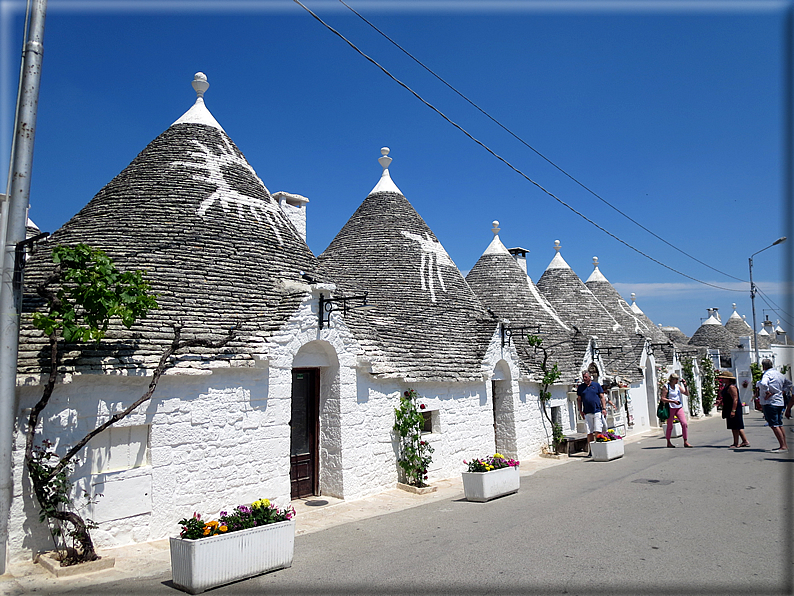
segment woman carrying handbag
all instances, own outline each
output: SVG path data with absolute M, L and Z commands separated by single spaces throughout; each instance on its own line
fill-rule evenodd
M 666 439 L 668 448 L 675 448 L 670 439 L 672 434 L 674 422 L 677 418 L 681 425 L 684 442 L 684 447 L 689 448 L 693 447 L 688 441 L 688 426 L 683 407 L 683 395 L 689 396 L 689 392 L 684 382 L 679 382 L 679 377 L 676 373 L 672 373 L 669 378 L 669 382 L 662 389 L 660 402 L 668 404 L 669 408 L 669 416 L 667 420 Z

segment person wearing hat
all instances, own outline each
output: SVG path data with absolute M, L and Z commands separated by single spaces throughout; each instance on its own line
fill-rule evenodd
M 736 385 L 736 377 L 729 371 L 722 371 L 716 376 L 723 381 L 724 386 L 721 392 L 722 406 L 722 417 L 726 420 L 727 428 L 732 431 L 733 437 L 733 443 L 728 447 L 734 449 L 744 447 L 750 447 L 744 432 L 743 412 L 742 405 L 739 399 L 738 389 Z
M 669 416 L 667 420 L 666 439 L 668 448 L 675 448 L 670 439 L 672 434 L 674 422 L 677 420 L 681 425 L 684 442 L 684 447 L 689 448 L 693 447 L 688 441 L 688 426 L 683 407 L 683 395 L 689 396 L 689 392 L 684 381 L 679 383 L 680 379 L 677 373 L 672 373 L 669 378 L 669 382 L 662 388 L 661 401 L 669 404 Z

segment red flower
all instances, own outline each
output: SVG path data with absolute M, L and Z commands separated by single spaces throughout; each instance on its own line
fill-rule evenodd
M 424 404 L 420 404 L 420 409 L 424 410 L 426 406 Z

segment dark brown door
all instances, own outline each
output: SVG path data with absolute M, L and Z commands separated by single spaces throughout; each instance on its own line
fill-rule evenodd
M 319 369 L 293 369 L 292 374 L 291 420 L 291 467 L 290 471 L 291 487 L 291 498 L 295 499 L 318 494 L 318 486 L 319 468 L 318 464 L 319 432 Z

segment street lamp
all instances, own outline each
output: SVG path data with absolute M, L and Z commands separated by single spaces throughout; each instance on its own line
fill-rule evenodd
M 754 284 L 752 275 L 753 261 L 753 257 L 761 252 L 786 241 L 787 237 L 785 236 L 778 239 L 770 245 L 752 254 L 749 259 L 750 288 L 753 322 L 753 335 L 752 339 L 754 347 L 755 359 L 757 365 L 759 362 L 759 350 L 757 345 L 756 316 L 754 303 L 754 299 L 756 291 L 756 288 Z

